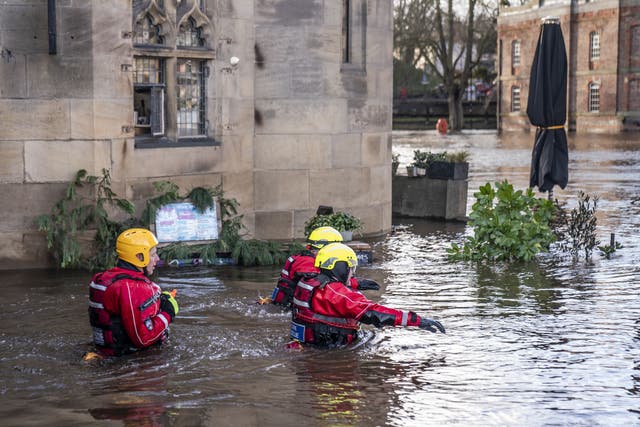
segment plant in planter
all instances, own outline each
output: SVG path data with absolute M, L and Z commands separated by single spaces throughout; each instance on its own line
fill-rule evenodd
M 427 168 L 427 176 L 432 179 L 445 179 L 460 180 L 468 178 L 468 163 L 469 153 L 466 151 L 458 151 L 460 152 L 448 153 L 447 152 L 441 153 L 441 158 L 434 159 L 430 162 Z
M 330 226 L 341 232 L 347 242 L 349 232 L 353 233 L 362 229 L 363 225 L 362 221 L 358 218 L 348 213 L 339 211 L 332 214 L 322 215 L 316 215 L 309 219 L 305 224 L 305 235 L 309 235 L 312 230 L 322 226 Z
M 412 166 L 417 167 L 417 175 L 426 175 L 426 170 L 428 163 L 428 158 L 431 153 L 429 152 L 424 152 L 420 150 L 414 150 L 414 154 Z
M 446 153 L 446 157 L 448 162 L 455 163 L 461 163 L 468 162 L 469 156 L 469 152 L 464 150 L 452 153 Z
M 392 175 L 396 175 L 398 167 L 399 167 L 399 154 L 395 153 L 393 153 L 392 156 Z
M 433 153 L 429 151 L 414 150 L 414 154 L 413 163 L 407 167 L 409 176 L 414 176 L 426 175 L 429 166 L 432 162 L 437 161 L 444 161 L 446 158 L 446 153 Z M 409 168 L 413 168 L 413 175 L 409 170 Z

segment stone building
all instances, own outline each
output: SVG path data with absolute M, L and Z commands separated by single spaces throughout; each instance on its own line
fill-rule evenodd
M 499 128 L 505 130 L 529 129 L 530 124 L 526 115 L 529 75 L 537 43 L 542 17 L 553 16 L 559 18 L 565 41 L 568 62 L 567 127 L 568 131 L 585 132 L 616 133 L 627 131 L 640 131 L 640 0 L 550 0 L 532 0 L 520 6 L 501 6 L 498 19 L 499 93 Z
M 383 0 L 7 0 L 0 3 L 0 200 L 0 268 L 50 266 L 43 235 L 35 229 L 34 218 L 49 211 L 80 168 L 100 177 L 103 167 L 111 172 L 113 191 L 136 204 L 140 212 L 145 200 L 153 195 L 153 181 L 173 181 L 184 191 L 197 186 L 222 187 L 225 197 L 237 200 L 251 236 L 266 239 L 302 238 L 305 221 L 323 204 L 352 213 L 363 220 L 366 234 L 380 234 L 391 228 L 392 2 Z

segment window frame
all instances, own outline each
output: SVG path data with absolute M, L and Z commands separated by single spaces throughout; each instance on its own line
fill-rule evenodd
M 191 16 L 186 20 L 186 24 L 188 24 L 188 32 L 190 36 L 188 39 L 193 40 L 194 38 L 194 34 L 196 35 L 197 45 L 187 44 L 180 44 L 181 39 L 183 34 L 182 29 L 184 24 L 179 27 L 177 32 L 176 41 L 176 49 L 196 50 L 200 50 L 205 48 L 205 41 L 202 37 L 202 31 L 201 27 L 198 27 L 196 22 Z
M 148 13 L 143 17 L 143 21 L 153 28 L 155 32 L 155 37 L 158 37 L 158 42 L 152 43 L 142 43 L 138 42 L 138 31 L 137 24 L 141 21 L 136 21 L 134 25 L 134 30 L 132 34 L 132 42 L 134 47 L 165 47 L 166 38 L 160 33 L 161 26 L 153 23 L 153 17 Z
M 342 0 L 342 15 L 341 30 L 340 71 L 357 75 L 366 75 L 367 51 L 367 25 L 368 13 L 366 0 Z
M 215 111 L 215 100 L 208 96 L 208 86 L 213 83 L 211 69 L 215 60 L 215 51 L 211 46 L 211 25 L 205 16 L 198 14 L 204 11 L 204 1 L 199 1 L 200 9 L 187 18 L 189 22 L 183 30 L 197 32 L 198 46 L 179 44 L 180 26 L 172 27 L 167 26 L 165 11 L 147 12 L 144 18 L 134 18 L 133 38 L 131 37 L 133 62 L 138 58 L 147 58 L 163 62 L 163 81 L 159 83 L 142 83 L 134 76 L 132 81 L 134 112 L 140 109 L 139 103 L 140 99 L 145 99 L 145 114 L 148 118 L 144 124 L 136 122 L 133 123 L 135 148 L 158 148 L 200 146 L 221 146 L 209 125 L 211 119 L 208 115 L 210 111 Z M 198 61 L 198 100 L 196 124 L 190 123 L 197 128 L 195 132 L 184 132 L 179 123 L 180 104 L 178 83 L 180 76 L 178 72 L 178 64 L 185 60 Z M 162 40 L 162 44 L 139 43 L 145 39 L 135 37 L 136 31 L 140 32 L 136 25 L 147 22 L 143 25 L 153 25 L 157 36 Z M 195 40 L 193 34 L 187 34 L 191 41 Z M 163 27 L 168 27 L 168 34 L 163 33 Z M 187 115 L 191 117 L 192 110 L 188 111 Z
M 351 64 L 353 59 L 351 51 L 352 45 L 351 35 L 352 23 L 351 0 L 342 0 L 342 9 L 341 44 L 342 64 Z
M 519 40 L 513 40 L 512 43 L 512 50 L 511 55 L 512 67 L 517 67 L 521 65 L 521 44 Z
M 600 60 L 601 44 L 601 39 L 599 31 L 593 31 L 589 33 L 589 62 L 595 62 Z
M 166 112 L 165 104 L 166 78 L 166 64 L 164 58 L 145 56 L 139 56 L 134 56 L 133 83 L 134 97 L 134 129 L 149 129 L 149 133 L 145 132 L 138 136 L 141 138 L 155 138 L 165 136 Z M 157 67 L 137 68 L 139 61 L 150 63 L 157 61 Z M 138 81 L 137 74 L 139 72 L 143 75 L 143 81 Z M 148 108 L 145 107 L 144 100 L 148 97 Z M 138 96 L 137 93 L 148 93 L 147 96 Z M 152 71 L 157 74 L 155 78 L 151 78 Z M 137 110 L 138 106 L 142 109 L 143 115 Z M 149 81 L 144 81 L 145 72 Z M 145 114 L 145 108 L 149 113 Z
M 206 61 L 198 59 L 183 57 L 176 58 L 176 71 L 175 75 L 176 93 L 176 137 L 178 141 L 193 139 L 201 139 L 207 137 L 208 127 L 206 116 L 207 109 L 206 100 Z M 199 70 L 196 75 L 198 80 L 199 92 L 198 98 L 199 106 L 197 110 L 199 118 L 198 125 L 199 133 L 195 134 L 181 135 L 181 125 L 180 118 L 181 114 L 180 107 L 180 102 L 188 99 L 180 97 L 180 74 L 179 69 L 181 61 L 192 61 L 197 62 Z
M 511 112 L 515 113 L 516 112 L 520 112 L 521 110 L 521 89 L 519 86 L 515 85 L 511 87 Z M 517 107 L 516 109 L 516 105 L 517 103 Z
M 589 113 L 600 113 L 600 88 L 601 86 L 599 82 L 590 82 L 588 88 L 588 102 L 587 109 Z

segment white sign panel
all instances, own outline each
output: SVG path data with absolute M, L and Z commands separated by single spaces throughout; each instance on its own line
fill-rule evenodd
M 173 203 L 165 205 L 156 211 L 155 226 L 156 236 L 160 243 L 193 241 L 214 240 L 218 240 L 218 222 L 216 206 L 209 208 L 203 213 L 199 213 L 191 203 L 187 202 Z

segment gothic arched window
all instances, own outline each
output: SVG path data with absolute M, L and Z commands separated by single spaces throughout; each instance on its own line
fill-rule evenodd
M 204 40 L 201 34 L 201 28 L 196 26 L 197 25 L 194 19 L 190 17 L 181 24 L 180 27 L 177 38 L 177 46 L 184 47 L 200 47 L 204 46 Z
M 160 45 L 164 44 L 164 38 L 160 35 L 159 26 L 154 24 L 150 15 L 145 15 L 141 20 L 136 22 L 133 43 L 140 45 Z

